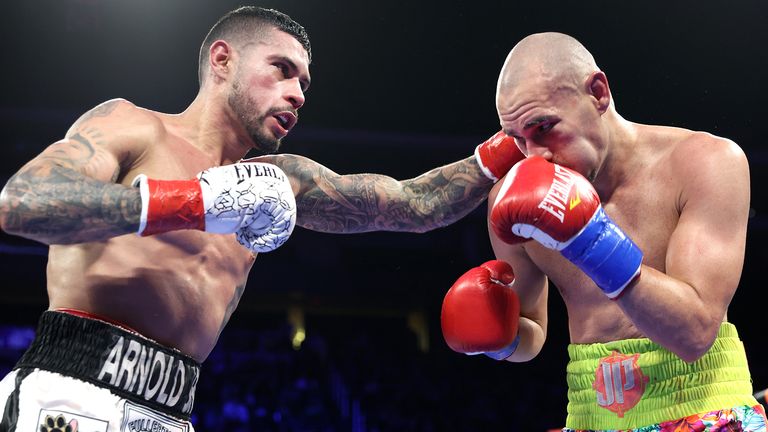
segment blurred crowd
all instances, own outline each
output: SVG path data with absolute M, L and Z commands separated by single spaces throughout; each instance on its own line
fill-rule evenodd
M 564 420 L 565 392 L 558 382 L 564 375 L 564 370 L 557 371 L 555 380 L 543 378 L 552 371 L 531 374 L 525 366 L 504 364 L 482 357 L 468 357 L 451 352 L 442 346 L 427 350 L 419 347 L 416 336 L 401 318 L 337 318 L 308 321 L 306 338 L 298 348 L 291 343 L 295 329 L 286 321 L 279 318 L 254 328 L 235 324 L 224 331 L 215 349 L 204 364 L 197 391 L 193 420 L 196 430 L 206 432 L 240 432 L 263 431 L 319 432 L 344 431 L 360 432 L 409 431 L 460 431 L 502 429 L 508 431 L 544 431 L 557 426 Z M 34 336 L 34 328 L 21 326 L 1 326 L 0 331 L 0 373 L 7 373 Z

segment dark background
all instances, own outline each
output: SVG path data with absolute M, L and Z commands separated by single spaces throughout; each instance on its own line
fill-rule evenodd
M 403 179 L 470 155 L 475 145 L 499 129 L 494 106 L 495 81 L 508 50 L 521 38 L 532 32 L 559 31 L 573 35 L 588 47 L 609 79 L 618 110 L 627 120 L 703 130 L 735 140 L 746 151 L 751 164 L 753 216 L 750 221 L 744 274 L 728 315 L 745 340 L 756 390 L 768 387 L 768 351 L 764 343 L 765 314 L 762 272 L 768 257 L 768 223 L 765 190 L 768 155 L 762 142 L 766 132 L 765 86 L 768 3 L 762 0 L 727 2 L 615 2 L 418 1 L 286 0 L 252 3 L 285 11 L 307 28 L 313 46 L 312 85 L 298 126 L 284 142 L 282 151 L 306 155 L 340 173 L 377 172 Z M 290 242 L 274 253 L 259 256 L 246 291 L 226 333 L 284 321 L 290 306 L 304 312 L 308 343 L 316 333 L 331 341 L 363 332 L 382 353 L 394 350 L 409 319 L 422 318 L 428 332 L 428 350 L 410 364 L 446 372 L 440 379 L 458 393 L 470 383 L 472 391 L 500 395 L 495 417 L 508 426 L 520 413 L 512 407 L 539 400 L 552 415 L 538 423 L 543 427 L 561 426 L 565 416 L 565 373 L 567 330 L 564 307 L 553 290 L 549 338 L 542 355 L 528 364 L 514 365 L 455 354 L 445 346 L 439 331 L 439 311 L 443 294 L 464 270 L 493 257 L 485 232 L 484 205 L 462 221 L 427 234 L 375 233 L 344 236 L 321 234 L 297 228 Z M 0 101 L 0 180 L 3 184 L 21 165 L 64 134 L 69 125 L 83 112 L 106 99 L 122 97 L 149 109 L 175 113 L 183 111 L 197 93 L 197 53 L 203 36 L 220 15 L 242 3 L 230 1 L 134 0 L 29 0 L 4 3 L 0 23 L 3 44 Z M 4 312 L 0 322 L 31 325 L 46 306 L 44 245 L 0 233 L 0 298 Z M 685 304 L 676 313 L 685 315 Z

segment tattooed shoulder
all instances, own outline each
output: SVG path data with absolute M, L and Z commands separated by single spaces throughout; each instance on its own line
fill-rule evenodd
M 130 103 L 124 99 L 113 99 L 102 103 L 93 108 L 84 114 L 79 118 L 76 121 L 70 129 L 72 131 L 76 131 L 81 126 L 93 118 L 106 117 L 110 115 L 116 108 L 122 104 Z

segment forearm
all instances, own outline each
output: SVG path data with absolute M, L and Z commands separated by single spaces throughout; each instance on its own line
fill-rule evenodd
M 417 227 L 417 231 L 422 232 L 452 224 L 466 215 L 486 199 L 494 183 L 500 179 L 517 163 L 525 158 L 517 146 L 514 138 L 506 135 L 503 131 L 499 131 L 484 142 L 477 146 L 472 157 L 434 169 L 406 183 L 406 188 L 423 192 L 415 203 L 418 207 L 415 211 L 425 216 L 425 223 Z
M 463 160 L 434 169 L 415 178 L 403 182 L 403 199 L 408 201 L 413 213 L 420 216 L 419 222 L 411 227 L 413 231 L 423 232 L 449 225 L 464 217 L 485 200 L 494 183 L 483 174 L 474 157 L 470 157 Z
M 59 166 L 47 166 L 22 170 L 8 181 L 0 196 L 0 223 L 6 232 L 48 244 L 69 244 L 103 240 L 120 235 L 137 232 L 141 213 L 141 198 L 138 190 L 117 184 L 98 181 L 79 173 L 72 169 Z
M 518 334 L 520 338 L 519 345 L 513 354 L 505 360 L 511 362 L 526 362 L 531 360 L 537 356 L 543 347 L 546 337 L 546 325 L 542 325 L 534 320 L 521 316 L 519 320 Z
M 483 201 L 494 183 L 483 175 L 475 159 L 471 157 L 430 171 L 410 180 L 398 181 L 389 176 L 374 174 L 339 175 L 308 159 L 291 155 L 281 157 L 259 158 L 276 164 L 299 182 L 301 191 L 296 196 L 298 209 L 297 224 L 312 230 L 331 233 L 356 233 L 377 231 L 424 232 L 451 224 L 466 215 Z
M 647 266 L 643 266 L 639 277 L 616 301 L 633 323 L 644 335 L 688 362 L 695 361 L 708 350 L 715 339 L 725 312 L 718 304 L 706 304 L 694 287 Z

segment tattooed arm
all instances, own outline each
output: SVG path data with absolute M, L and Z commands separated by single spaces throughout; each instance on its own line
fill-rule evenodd
M 311 230 L 333 233 L 352 233 L 374 231 L 397 231 L 424 232 L 451 224 L 463 217 L 475 208 L 485 199 L 493 184 L 490 180 L 483 175 L 476 161 L 473 157 L 434 169 L 413 179 L 399 181 L 387 176 L 375 174 L 340 175 L 305 157 L 285 154 L 260 157 L 256 160 L 277 164 L 292 178 L 297 196 L 297 224 Z
M 117 184 L 122 167 L 133 161 L 142 150 L 142 135 L 147 129 L 138 125 L 147 119 L 135 106 L 124 100 L 112 100 L 99 105 L 82 116 L 68 131 L 65 138 L 49 146 L 39 155 L 19 170 L 8 182 L 0 194 L 0 226 L 7 232 L 48 244 L 68 244 L 100 240 L 137 231 L 141 209 L 141 201 L 138 190 Z

